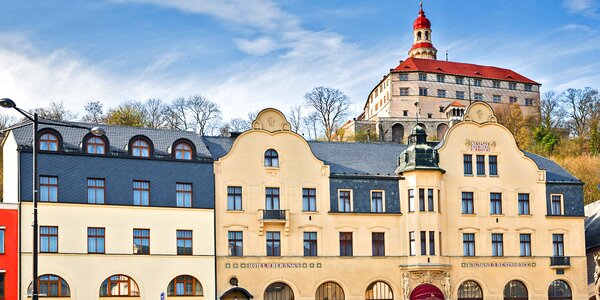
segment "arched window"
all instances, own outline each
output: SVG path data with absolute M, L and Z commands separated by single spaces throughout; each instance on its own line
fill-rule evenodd
M 341 286 L 334 282 L 325 282 L 319 286 L 316 292 L 315 300 L 345 300 L 344 292 Z
M 393 293 L 391 287 L 386 283 L 381 281 L 377 281 L 369 285 L 365 293 L 365 300 L 393 300 Z
M 39 150 L 52 151 L 58 151 L 59 141 L 58 137 L 55 134 L 51 133 L 43 133 L 39 138 Z
M 508 299 L 527 300 L 528 298 L 528 291 L 525 285 L 521 281 L 517 280 L 513 280 L 506 284 L 504 290 L 504 300 Z
M 175 147 L 175 158 L 178 159 L 191 160 L 192 158 L 193 153 L 192 148 L 187 142 L 179 142 Z
M 402 124 L 398 123 L 397 123 L 392 126 L 392 142 L 401 143 L 404 139 L 404 128 Z
M 266 151 L 264 157 L 264 166 L 267 167 L 279 167 L 279 159 L 277 151 L 274 150 L 274 149 L 270 149 Z
M 548 299 L 551 300 L 568 300 L 572 299 L 572 294 L 570 286 L 565 281 L 561 280 L 554 280 L 550 285 L 548 291 Z
M 200 282 L 195 277 L 187 275 L 179 275 L 169 283 L 167 292 L 168 296 L 203 296 L 203 288 Z
M 45 274 L 38 277 L 38 292 L 41 297 L 70 297 L 70 290 L 68 285 L 66 281 L 60 277 L 56 275 L 49 274 Z M 27 292 L 29 297 L 31 297 L 32 293 L 33 286 L 34 285 L 30 284 Z
M 105 154 L 106 152 L 106 145 L 103 139 L 99 137 L 90 137 L 86 142 L 86 149 L 87 153 L 94 154 Z
M 429 40 L 429 34 L 426 30 L 425 33 L 425 40 Z
M 471 280 L 467 280 L 460 285 L 458 290 L 458 294 L 457 296 L 458 300 L 479 300 L 483 299 L 483 294 L 482 290 L 480 286 L 477 282 Z
M 150 155 L 150 146 L 147 141 L 140 139 L 136 139 L 132 144 L 131 149 L 131 153 L 133 156 L 140 157 L 149 157 Z
M 113 275 L 106 279 L 101 285 L 99 293 L 100 297 L 109 297 L 132 296 L 140 296 L 139 288 L 136 282 L 131 278 L 125 275 Z
M 421 40 L 421 35 L 422 37 L 421 31 L 418 31 L 417 34 L 417 40 Z
M 294 300 L 294 294 L 291 288 L 286 284 L 281 282 L 277 282 L 268 286 L 264 294 L 264 300 Z

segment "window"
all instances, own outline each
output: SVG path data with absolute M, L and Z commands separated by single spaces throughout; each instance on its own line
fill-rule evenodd
M 529 299 L 528 294 L 527 288 L 526 287 L 521 281 L 517 280 L 512 280 L 505 285 L 503 295 L 504 295 L 504 299 L 512 299 L 525 300 Z
M 101 179 L 87 178 L 88 203 L 93 204 L 104 204 L 105 200 L 105 179 Z
M 62 278 L 56 275 L 46 274 L 38 277 L 38 284 L 37 288 L 38 294 L 40 298 L 45 297 L 70 297 L 70 289 L 66 281 Z M 33 287 L 31 283 L 28 288 L 27 293 L 28 298 L 31 298 Z
M 532 85 L 530 84 L 524 84 L 524 90 L 527 91 L 531 92 L 532 90 Z
M 474 193 L 472 192 L 462 192 L 462 214 L 474 214 L 474 201 L 473 197 Z
M 434 190 L 432 189 L 428 189 L 428 211 L 433 212 L 434 210 Z
M 242 231 L 229 231 L 228 234 L 228 242 L 229 256 L 243 256 L 243 235 Z
M 509 89 L 512 90 L 516 90 L 516 88 L 517 84 L 513 82 L 509 82 Z
M 334 282 L 326 282 L 320 285 L 317 290 L 315 294 L 315 300 L 344 300 L 345 298 L 344 292 L 340 285 Z
M 193 238 L 193 234 L 192 230 L 177 230 L 176 233 L 176 239 L 177 255 L 192 255 L 193 253 L 192 246 Z
M 483 97 L 482 93 L 474 93 L 474 100 L 476 100 L 483 101 Z
M 100 297 L 131 296 L 140 296 L 139 288 L 136 282 L 131 278 L 125 275 L 113 275 L 108 278 L 101 284 L 100 291 Z
M 409 88 L 400 88 L 400 96 L 408 96 L 409 94 Z
M 339 193 L 339 212 L 351 212 L 351 191 L 347 190 L 340 190 Z
M 175 159 L 191 160 L 192 158 L 192 153 L 193 153 L 191 145 L 185 142 L 179 142 L 175 147 Z
M 530 215 L 529 197 L 529 193 L 519 193 L 518 196 L 518 214 L 521 215 Z
M 304 232 L 304 256 L 317 256 L 317 233 L 315 232 Z
M 427 255 L 427 248 L 426 250 L 427 240 L 426 242 L 427 232 L 425 231 L 420 231 L 420 254 L 423 255 Z
M 0 228 L 0 254 L 4 254 L 5 252 L 5 230 L 4 228 Z
M 203 296 L 203 288 L 201 284 L 195 277 L 187 275 L 179 275 L 169 283 L 167 291 L 167 296 Z
M 457 76 L 456 78 L 455 76 L 455 83 L 457 84 L 461 84 L 461 86 L 464 82 L 464 78 L 462 77 Z
M 267 231 L 266 234 L 266 240 L 267 256 L 281 256 L 280 243 L 280 232 L 278 231 Z
M 419 87 L 419 96 L 427 96 L 427 88 Z
M 190 183 L 177 183 L 176 185 L 176 189 L 177 207 L 191 207 L 192 205 L 192 198 L 193 200 L 192 193 L 192 184 Z
M 493 95 L 493 102 L 496 103 L 501 103 L 501 95 Z
M 403 110 L 403 116 L 408 116 L 408 110 Z
M 473 85 L 476 86 L 480 86 L 478 87 L 482 86 L 482 79 L 474 79 L 473 81 Z
M 444 106 L 439 106 L 439 112 L 444 112 Z
M 402 81 L 408 81 L 408 74 L 400 74 L 399 76 L 399 80 Z
M 104 141 L 102 138 L 98 137 L 92 137 L 88 139 L 86 143 L 86 147 L 87 153 L 94 154 L 105 154 L 106 150 L 106 146 Z
M 150 254 L 150 230 L 148 229 L 133 229 L 133 254 Z
M 242 210 L 242 187 L 236 186 L 228 186 L 227 189 L 228 205 L 227 209 L 230 210 Z
M 477 174 L 478 176 L 482 176 L 485 175 L 485 156 L 483 155 L 476 155 L 476 166 Z
M 492 233 L 492 256 L 503 256 L 503 234 Z
M 105 228 L 87 227 L 88 243 L 88 253 L 105 253 Z
M 458 99 L 463 99 L 465 98 L 464 93 L 464 91 L 456 91 L 455 94 L 455 98 Z
M 382 232 L 373 232 L 372 235 L 372 256 L 385 256 L 385 234 Z
M 415 206 L 414 191 L 413 189 L 409 189 L 408 192 L 408 211 L 410 212 L 414 212 L 415 210 Z
M 518 100 L 518 98 L 516 97 L 511 97 L 513 96 L 509 97 L 509 102 L 512 104 L 517 102 Z
M 371 212 L 381 213 L 384 212 L 383 197 L 383 192 L 381 191 L 371 191 Z
M 279 161 L 278 152 L 272 149 L 270 149 L 266 151 L 264 157 L 264 166 L 267 167 L 279 167 Z
M 45 253 L 58 253 L 58 226 L 40 226 L 39 229 L 40 235 L 39 240 L 40 238 L 40 252 Z
M 58 140 L 57 136 L 51 133 L 44 133 L 40 136 L 39 141 L 39 150 L 50 151 L 57 151 L 58 149 L 59 140 Z
M 425 189 L 419 189 L 419 211 L 424 211 L 426 210 L 425 203 Z
M 495 155 L 492 155 L 488 156 L 489 174 L 489 175 L 493 176 L 497 176 L 498 175 L 497 160 L 497 156 Z
M 520 234 L 520 256 L 531 256 L 531 234 Z
M 386 283 L 382 281 L 375 281 L 369 285 L 365 293 L 364 300 L 394 300 L 392 288 Z
M 562 234 L 552 234 L 553 246 L 553 256 L 556 257 L 560 257 L 564 256 L 564 235 Z
M 302 191 L 302 197 L 303 201 L 302 203 L 303 211 L 309 211 L 313 212 L 316 211 L 316 189 L 312 188 L 303 188 Z
M 43 202 L 57 202 L 58 194 L 58 177 L 52 176 L 40 176 L 39 181 L 39 200 Z
M 483 292 L 480 285 L 476 282 L 471 280 L 468 280 L 460 284 L 458 291 L 457 299 L 460 300 L 483 300 Z
M 435 232 L 433 231 L 429 231 L 429 254 L 431 255 L 435 255 Z
M 501 85 L 500 81 L 492 81 L 493 85 L 493 88 L 500 88 L 501 86 Z
M 353 256 L 352 234 L 352 233 L 353 232 L 341 232 L 339 233 L 340 243 L 340 256 Z
M 440 89 L 438 89 L 437 92 L 437 96 L 441 98 L 445 98 L 446 96 L 446 90 Z
M 427 74 L 423 73 L 419 73 L 419 81 L 427 81 Z
M 143 206 L 148 206 L 149 204 L 150 190 L 149 185 L 149 181 L 134 181 L 133 184 L 133 203 L 134 205 Z
M 279 210 L 280 208 L 280 192 L 279 188 L 265 188 L 265 210 Z
M 410 256 L 415 256 L 416 254 L 416 246 L 415 233 L 416 232 L 412 231 L 410 232 L 409 233 L 409 252 Z
M 525 101 L 525 106 L 533 106 L 533 99 L 529 98 L 526 98 Z
M 472 160 L 472 155 L 468 154 L 464 154 L 463 157 L 464 175 L 473 175 Z
M 443 75 L 438 74 L 437 77 L 437 82 L 443 83 L 444 81 L 445 83 L 445 76 Z
M 495 215 L 503 214 L 502 213 L 502 194 L 500 193 L 490 193 L 490 214 Z
M 463 236 L 463 255 L 466 256 L 475 256 L 475 234 L 473 233 L 464 233 Z
M 571 300 L 572 298 L 572 292 L 570 287 L 568 283 L 562 280 L 554 280 L 550 285 L 548 291 L 548 299 L 551 300 Z M 592 299 L 596 299 L 593 297 L 589 298 Z
M 136 139 L 132 145 L 131 154 L 136 157 L 149 157 L 150 155 L 150 148 L 149 143 L 141 139 Z
M 562 195 L 551 195 L 551 211 L 550 215 L 557 216 L 562 215 Z

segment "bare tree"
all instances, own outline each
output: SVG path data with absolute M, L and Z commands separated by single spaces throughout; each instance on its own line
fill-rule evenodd
M 295 105 L 290 108 L 289 119 L 290 124 L 291 128 L 292 131 L 298 133 L 300 130 L 302 123 L 302 105 Z
M 144 108 L 145 118 L 147 122 L 147 126 L 151 128 L 164 128 L 167 123 L 166 119 L 166 115 L 168 112 L 166 106 L 161 99 L 157 98 L 151 98 L 145 101 L 143 106 Z
M 242 132 L 250 129 L 251 125 L 249 124 L 251 123 L 246 120 L 241 118 L 233 118 L 228 122 L 231 131 L 234 132 Z
M 600 98 L 598 90 L 588 87 L 582 89 L 568 89 L 561 94 L 561 100 L 566 108 L 568 118 L 569 116 L 568 124 L 569 128 L 574 135 L 581 137 L 587 136 L 590 130 L 590 121 L 599 114 L 598 110 L 600 109 Z
M 188 130 L 191 126 L 187 116 L 187 103 L 186 98 L 180 97 L 173 100 L 170 105 L 167 106 L 165 110 L 165 117 L 166 127 L 170 129 L 181 130 Z
M 312 112 L 306 117 L 302 120 L 303 124 L 306 129 L 308 135 L 308 139 L 311 140 L 316 140 L 318 137 L 320 115 L 316 112 Z
M 252 126 L 252 122 L 257 118 L 259 112 L 260 112 L 259 110 L 255 110 L 255 111 L 248 112 L 247 116 L 248 118 L 248 120 L 250 124 L 250 126 Z
M 201 135 L 205 135 L 211 133 L 218 128 L 220 117 L 221 119 L 221 112 L 219 106 L 215 103 L 204 97 L 195 95 L 188 98 L 187 103 L 187 108 L 190 113 L 195 126 L 196 132 Z
M 5 114 L 0 114 L 0 130 L 6 129 L 14 124 L 16 120 L 13 116 Z
M 84 107 L 85 111 L 86 109 L 86 114 L 82 117 L 82 121 L 97 124 L 104 123 L 105 121 L 106 116 L 104 115 L 103 108 L 103 104 L 99 101 L 89 101 Z
M 39 118 L 44 119 L 58 121 L 71 121 L 77 119 L 77 114 L 73 112 L 65 107 L 62 101 L 58 102 L 51 102 L 48 107 L 41 107 L 35 108 L 29 112 L 33 113 L 37 113 Z
M 339 125 L 339 122 L 347 115 L 349 107 L 349 99 L 343 92 L 337 89 L 326 87 L 316 87 L 305 95 L 305 102 L 318 113 L 320 122 L 323 127 L 325 135 L 328 141 L 332 141 L 332 135 Z
M 542 95 L 540 103 L 541 117 L 541 122 L 544 127 L 550 129 L 564 127 L 565 110 L 562 108 L 561 103 L 560 95 L 554 91 L 548 91 Z

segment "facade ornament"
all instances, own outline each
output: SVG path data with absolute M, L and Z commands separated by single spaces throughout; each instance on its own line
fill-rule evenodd
M 446 271 L 442 280 L 442 285 L 444 288 L 444 290 L 445 296 L 447 300 L 451 300 L 451 295 L 452 297 L 451 290 L 451 278 L 449 273 L 447 272 Z
M 406 300 L 410 300 L 410 282 L 409 273 L 405 272 L 404 274 L 403 272 L 402 284 L 403 282 L 403 287 L 404 299 Z

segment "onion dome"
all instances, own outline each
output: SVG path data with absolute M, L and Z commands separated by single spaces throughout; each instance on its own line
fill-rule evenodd
M 423 28 L 431 28 L 431 23 L 426 17 L 422 7 L 422 1 L 420 4 L 420 8 L 419 15 L 413 24 L 413 29 L 415 30 Z

